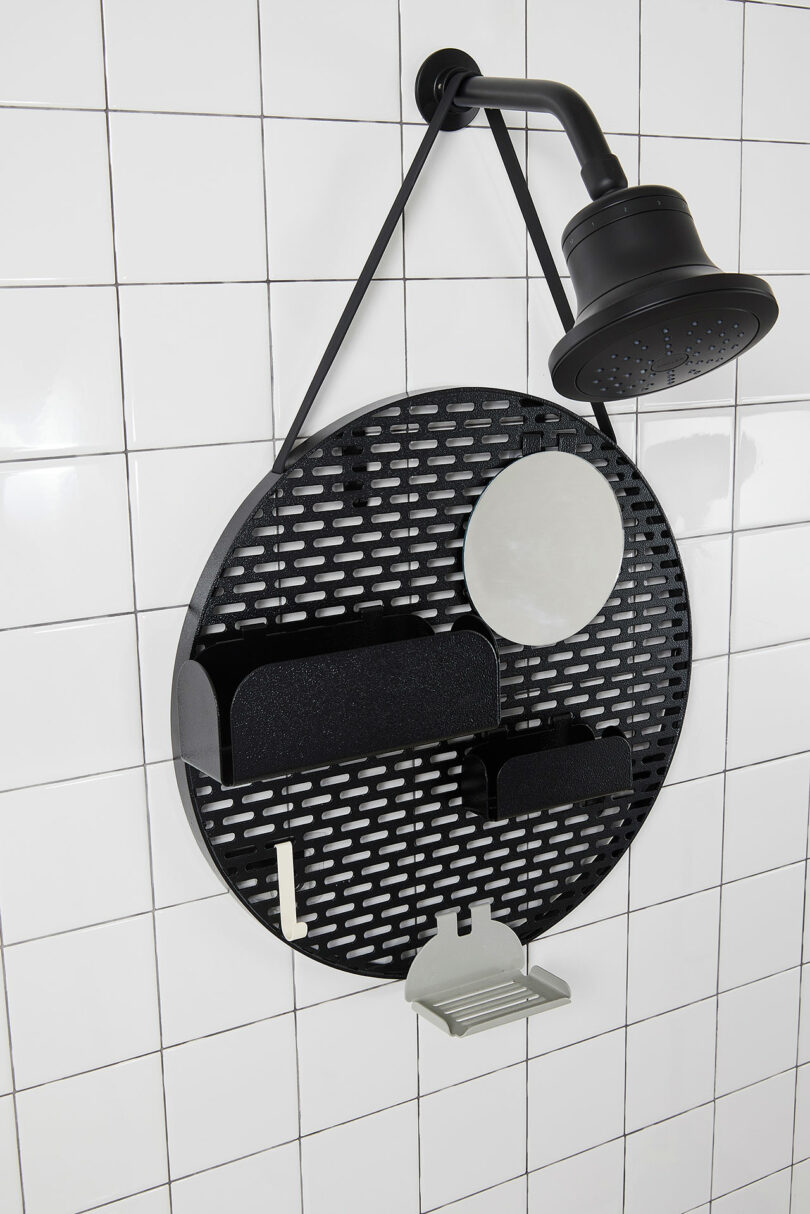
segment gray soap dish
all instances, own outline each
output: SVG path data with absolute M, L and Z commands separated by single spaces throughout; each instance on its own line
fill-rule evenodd
M 423 946 L 412 962 L 405 984 L 405 996 L 417 1012 L 452 1036 L 464 1036 L 568 1004 L 571 1000 L 570 988 L 564 980 L 535 965 L 527 974 L 523 972 L 523 948 L 517 935 L 505 924 L 492 920 L 488 902 L 471 905 L 471 929 L 466 935 L 458 935 L 457 910 L 450 910 L 437 914 L 437 934 Z

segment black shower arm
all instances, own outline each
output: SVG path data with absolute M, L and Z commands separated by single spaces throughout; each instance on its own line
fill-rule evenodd
M 428 121 L 441 98 L 446 81 L 459 70 L 467 72 L 457 89 L 451 110 L 443 130 L 457 129 L 471 122 L 479 108 L 525 111 L 550 114 L 559 121 L 565 131 L 580 164 L 582 180 L 593 200 L 611 191 L 626 188 L 628 183 L 618 158 L 611 152 L 604 135 L 590 107 L 581 95 L 565 84 L 549 80 L 490 77 L 481 75 L 477 63 L 463 52 L 449 49 L 436 52 L 425 61 L 419 71 L 416 84 L 416 99 L 423 117 Z
M 617 157 L 611 152 L 604 135 L 591 109 L 581 95 L 565 84 L 547 80 L 471 76 L 463 81 L 456 95 L 456 103 L 461 106 L 492 108 L 550 114 L 558 120 L 565 131 L 580 164 L 582 178 L 591 198 L 595 199 L 610 191 L 627 187 L 628 182 Z

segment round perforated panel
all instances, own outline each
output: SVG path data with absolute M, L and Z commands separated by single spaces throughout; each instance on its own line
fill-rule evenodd
M 614 326 L 616 333 L 611 335 L 610 326 L 602 333 L 596 333 L 588 344 L 597 349 L 587 355 L 576 381 L 578 389 L 589 398 L 615 400 L 656 391 L 686 382 L 738 356 L 756 338 L 760 324 L 752 314 L 741 309 L 721 308 L 695 308 L 683 316 L 674 315 L 672 308 L 662 307 L 662 321 L 632 329 L 632 336 L 625 320 Z
M 683 569 L 668 525 L 656 499 L 635 465 L 592 425 L 555 404 L 505 391 L 458 388 L 415 395 L 374 407 L 311 441 L 281 478 L 270 475 L 249 497 L 217 546 L 197 588 L 181 638 L 177 664 L 245 628 L 281 632 L 369 613 L 417 613 L 441 631 L 469 611 L 461 558 L 465 527 L 479 494 L 505 464 L 538 449 L 567 450 L 591 462 L 609 480 L 621 507 L 627 545 L 615 593 L 585 631 L 552 648 L 529 648 L 499 640 L 503 726 L 510 734 L 576 716 L 598 733 L 617 726 L 632 744 L 634 793 L 489 823 L 464 808 L 459 789 L 460 757 L 481 735 L 405 749 L 228 789 L 178 760 L 178 778 L 191 823 L 231 889 L 273 933 L 280 936 L 274 845 L 279 838 L 293 838 L 299 918 L 308 923 L 308 935 L 292 946 L 317 959 L 362 974 L 402 978 L 419 946 L 434 932 L 436 912 L 454 907 L 466 923 L 471 903 L 483 901 L 526 942 L 533 939 L 579 904 L 617 863 L 647 816 L 664 779 L 679 734 L 689 682 L 690 623 Z M 554 527 L 554 519 L 525 519 L 526 527 Z

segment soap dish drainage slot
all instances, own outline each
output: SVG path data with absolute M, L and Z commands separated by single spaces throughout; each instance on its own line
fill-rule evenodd
M 515 933 L 505 924 L 492 920 L 488 902 L 471 906 L 471 931 L 463 936 L 458 935 L 457 909 L 437 914 L 437 933 L 422 948 L 413 961 L 406 981 L 405 996 L 416 1012 L 452 1036 L 461 1037 L 568 1004 L 571 1000 L 570 988 L 564 980 L 537 966 L 523 974 L 523 947 Z

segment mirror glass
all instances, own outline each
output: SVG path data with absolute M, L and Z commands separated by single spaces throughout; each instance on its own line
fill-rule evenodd
M 475 610 L 494 633 L 513 642 L 533 646 L 552 645 L 583 630 L 603 608 L 618 579 L 626 540 L 619 505 L 609 482 L 596 467 L 577 455 L 549 450 L 519 458 L 502 470 L 482 493 L 470 517 L 464 543 L 463 560 L 466 585 Z

